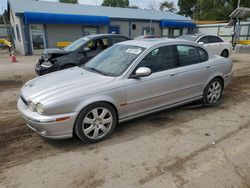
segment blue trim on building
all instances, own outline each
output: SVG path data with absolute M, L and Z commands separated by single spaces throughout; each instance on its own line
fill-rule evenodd
M 109 17 L 105 16 L 97 16 L 83 15 L 63 14 L 46 13 L 30 12 L 25 12 L 24 15 L 25 19 L 25 23 L 34 24 L 83 24 L 96 26 L 103 25 L 108 25 L 110 21 Z
M 196 26 L 196 24 L 194 22 L 190 21 L 185 21 L 169 20 L 164 20 L 166 19 L 160 21 L 160 26 L 163 27 L 178 27 L 176 28 L 180 27 L 184 27 L 195 28 Z

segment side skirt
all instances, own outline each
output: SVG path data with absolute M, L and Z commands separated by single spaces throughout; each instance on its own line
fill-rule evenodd
M 199 100 L 203 98 L 204 97 L 200 96 L 195 98 L 194 98 L 184 101 L 170 105 L 159 108 L 144 112 L 144 113 L 139 114 L 125 118 L 121 119 L 119 119 L 119 123 L 125 122 L 131 120 L 141 117 L 151 114 L 158 112 L 163 111 L 167 109 L 173 108 L 179 106 L 189 103 Z

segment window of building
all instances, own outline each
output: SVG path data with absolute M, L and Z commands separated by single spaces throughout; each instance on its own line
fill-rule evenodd
M 142 67 L 147 67 L 151 69 L 152 73 L 158 72 L 174 68 L 175 66 L 175 58 L 174 53 L 173 46 L 165 46 L 153 50 L 141 61 L 137 67 L 137 68 Z
M 16 24 L 16 29 L 17 39 L 20 41 L 21 40 L 20 35 L 19 26 L 20 25 Z
M 154 35 L 155 31 L 154 33 L 154 28 L 153 27 L 149 28 L 151 27 L 146 27 L 142 28 L 142 35 Z
M 113 34 L 120 34 L 120 26 L 110 26 L 110 33 Z
M 96 27 L 85 27 L 83 28 L 84 34 L 84 36 L 96 34 L 98 34 L 98 28 Z
M 36 52 L 40 53 L 40 50 L 44 49 L 45 43 L 44 30 L 43 25 L 37 24 L 31 24 L 30 27 L 30 32 L 32 44 L 32 49 L 35 50 L 39 50 Z
M 165 37 L 169 37 L 169 28 L 163 28 L 162 31 L 162 36 Z
M 188 32 L 188 28 L 183 28 L 182 33 L 182 35 L 188 34 L 189 30 Z
M 173 29 L 173 37 L 176 38 L 180 36 L 181 36 L 181 29 Z

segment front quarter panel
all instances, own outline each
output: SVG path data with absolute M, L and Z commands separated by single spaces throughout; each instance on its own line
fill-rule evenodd
M 126 89 L 123 85 L 121 80 L 116 82 L 114 80 L 114 84 L 110 84 L 104 87 L 100 90 L 96 92 L 90 92 L 92 93 L 85 96 L 83 94 L 82 97 L 73 98 L 69 100 L 65 100 L 61 102 L 53 103 L 47 105 L 47 110 L 45 110 L 49 113 L 53 113 L 58 112 L 59 114 L 62 113 L 68 113 L 75 112 L 79 113 L 82 110 L 87 106 L 93 103 L 100 102 L 107 102 L 113 105 L 116 109 L 120 117 L 122 117 L 126 116 Z

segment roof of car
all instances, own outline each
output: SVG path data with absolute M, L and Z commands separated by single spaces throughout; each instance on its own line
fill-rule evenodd
M 178 39 L 161 38 L 154 38 L 152 39 L 146 39 L 140 40 L 142 39 L 134 40 L 130 40 L 119 43 L 120 44 L 130 45 L 137 46 L 145 48 L 150 48 L 156 45 L 167 43 L 176 44 L 174 43 L 178 44 L 182 44 L 181 43 L 185 44 L 196 45 L 196 43 L 189 41 Z

